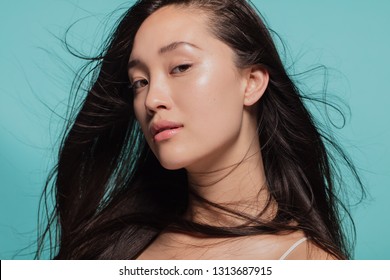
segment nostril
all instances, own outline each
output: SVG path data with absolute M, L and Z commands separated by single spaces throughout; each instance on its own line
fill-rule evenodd
M 158 111 L 159 110 L 167 110 L 169 106 L 168 105 L 169 100 L 164 100 L 161 98 L 147 98 L 145 102 L 145 106 L 147 110 L 151 113 L 154 113 Z
M 168 108 L 164 105 L 160 105 L 156 108 L 161 109 L 166 109 Z

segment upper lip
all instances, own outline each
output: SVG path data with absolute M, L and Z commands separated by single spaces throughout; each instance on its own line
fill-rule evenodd
M 153 138 L 154 136 L 162 131 L 170 129 L 173 129 L 183 127 L 183 125 L 179 123 L 171 121 L 165 120 L 162 120 L 154 122 L 151 124 L 150 131 Z

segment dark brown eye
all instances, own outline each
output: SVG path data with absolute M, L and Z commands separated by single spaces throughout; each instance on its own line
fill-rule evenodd
M 146 79 L 142 79 L 140 80 L 134 81 L 131 85 L 130 87 L 134 90 L 136 90 L 140 88 L 144 87 L 148 85 L 148 81 Z
M 184 72 L 191 68 L 192 65 L 190 64 L 182 64 L 184 65 L 180 65 L 172 69 L 171 74 L 176 74 Z

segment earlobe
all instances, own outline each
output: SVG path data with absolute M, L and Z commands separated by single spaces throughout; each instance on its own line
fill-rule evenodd
M 254 66 L 247 70 L 249 70 L 249 71 L 247 75 L 247 81 L 245 90 L 244 103 L 245 106 L 251 106 L 254 104 L 261 98 L 265 91 L 268 85 L 269 79 L 269 75 L 267 71 L 263 68 L 259 66 Z

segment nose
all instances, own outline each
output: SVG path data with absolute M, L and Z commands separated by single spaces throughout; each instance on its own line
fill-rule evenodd
M 171 106 L 172 102 L 169 88 L 167 84 L 162 82 L 157 82 L 152 83 L 149 84 L 149 88 L 145 101 L 145 106 L 147 113 L 151 116 L 152 116 L 157 112 L 160 110 L 167 110 L 171 109 Z

